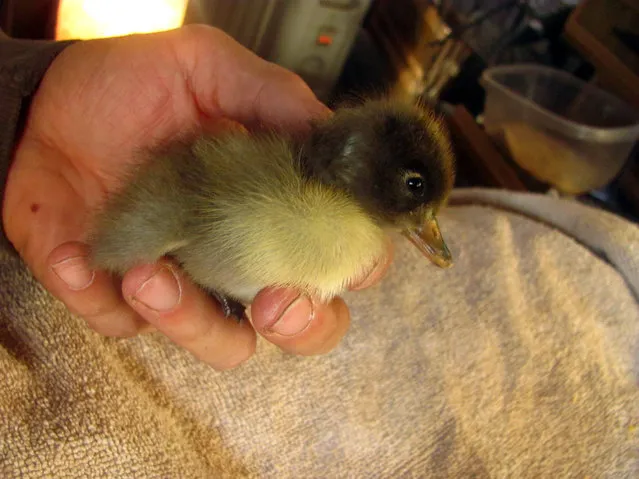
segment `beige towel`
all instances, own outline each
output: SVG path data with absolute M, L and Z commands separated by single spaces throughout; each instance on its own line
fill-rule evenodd
M 126 340 L 105 339 L 92 332 L 43 291 L 10 253 L 0 252 L 0 472 L 2 477 L 165 478 L 263 477 L 267 478 L 526 477 L 639 477 L 638 433 L 639 409 L 639 308 L 635 299 L 639 284 L 639 227 L 615 217 L 572 202 L 544 197 L 483 190 L 456 191 L 454 201 L 486 205 L 451 206 L 440 220 L 457 262 L 452 270 L 436 270 L 408 244 L 398 241 L 396 261 L 385 281 L 370 290 L 347 295 L 354 322 L 344 342 L 330 355 L 313 358 L 290 357 L 261 340 L 255 357 L 237 370 L 217 374 L 157 334 Z

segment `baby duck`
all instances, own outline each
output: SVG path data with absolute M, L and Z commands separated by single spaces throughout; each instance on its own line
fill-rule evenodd
M 103 209 L 98 215 L 89 241 L 92 266 L 121 274 L 138 263 L 152 262 L 167 254 L 176 259 L 191 278 L 221 301 L 226 315 L 243 316 L 244 308 L 264 286 L 293 287 L 321 301 L 331 300 L 368 272 L 386 252 L 386 234 L 390 229 L 404 233 L 434 264 L 445 268 L 452 262 L 435 216 L 454 185 L 454 164 L 449 139 L 440 120 L 424 107 L 374 99 L 360 105 L 337 109 L 330 118 L 313 123 L 310 134 L 301 141 L 283 134 L 230 132 L 214 137 L 201 137 L 187 144 L 173 145 L 136 168 L 123 188 L 106 201 Z

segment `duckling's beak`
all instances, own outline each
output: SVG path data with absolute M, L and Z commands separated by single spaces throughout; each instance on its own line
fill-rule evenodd
M 435 217 L 430 217 L 420 228 L 408 229 L 404 230 L 403 234 L 430 260 L 436 265 L 442 268 L 447 268 L 453 265 L 452 256 L 443 238 L 437 221 Z

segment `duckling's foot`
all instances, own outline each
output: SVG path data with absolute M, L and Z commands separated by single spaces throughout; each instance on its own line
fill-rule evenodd
M 215 291 L 211 291 L 212 296 L 216 298 L 220 304 L 226 318 L 233 317 L 239 322 L 248 321 L 248 317 L 246 316 L 245 307 L 243 304 L 235 300 L 225 296 Z

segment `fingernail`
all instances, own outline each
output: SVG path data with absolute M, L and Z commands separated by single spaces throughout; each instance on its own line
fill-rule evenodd
M 275 323 L 265 329 L 267 333 L 275 333 L 284 336 L 290 337 L 299 334 L 308 328 L 314 316 L 314 310 L 312 301 L 307 297 L 302 295 L 297 298 L 284 309 Z
M 95 277 L 95 272 L 89 269 L 86 257 L 84 256 L 76 256 L 65 259 L 54 264 L 51 267 L 53 271 L 71 290 L 78 291 L 88 288 L 92 284 Z
M 169 267 L 161 267 L 154 272 L 136 291 L 133 296 L 134 300 L 153 310 L 164 312 L 173 309 L 180 301 L 182 292 L 180 284 L 174 272 Z
M 350 287 L 351 290 L 359 290 L 367 288 L 377 280 L 379 275 L 379 271 L 383 265 L 381 261 L 376 263 L 366 276 L 360 279 L 353 281 Z
M 365 277 L 355 281 L 350 285 L 350 289 L 355 291 L 365 289 L 378 282 L 380 279 L 383 271 L 386 267 L 388 259 L 385 257 L 378 260 Z

